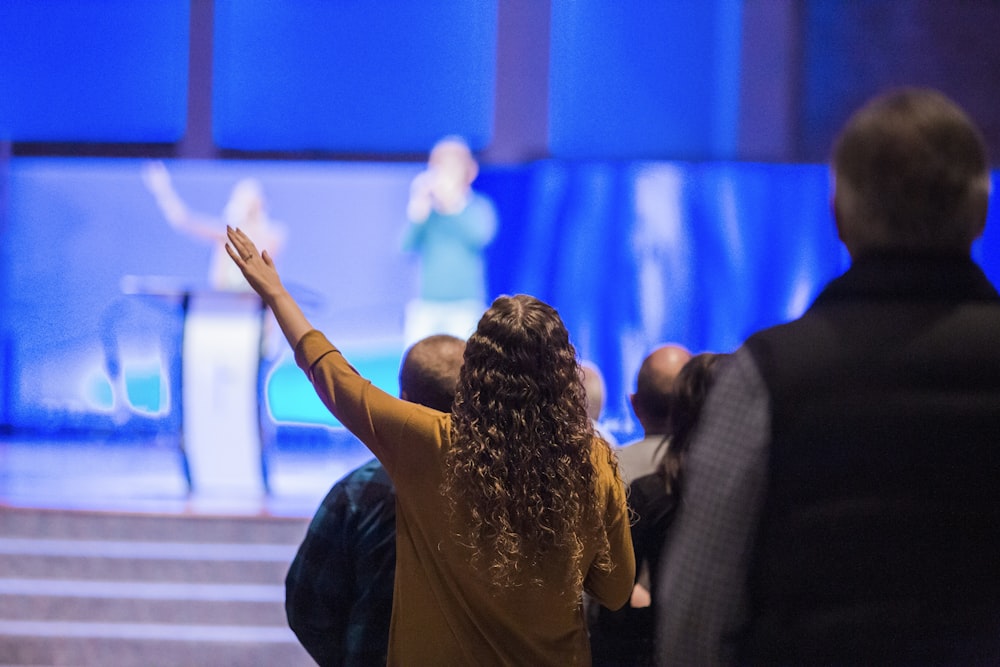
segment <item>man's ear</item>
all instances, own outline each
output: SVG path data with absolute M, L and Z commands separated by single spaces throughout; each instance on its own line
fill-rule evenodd
M 985 231 L 986 221 L 986 217 L 984 214 L 979 220 L 977 227 L 975 228 L 974 233 L 972 240 L 975 241 L 979 239 Z
M 844 228 L 844 222 L 843 212 L 837 185 L 837 177 L 835 169 L 831 166 L 828 174 L 830 195 L 829 206 L 838 237 L 843 244 L 850 250 L 848 239 L 849 235 Z
M 836 189 L 830 198 L 830 207 L 838 237 L 853 258 L 855 249 L 854 244 L 854 239 L 851 234 L 850 225 L 845 223 L 845 219 L 842 209 L 842 204 L 836 194 Z
M 835 180 L 832 180 L 831 185 L 831 192 L 829 200 L 829 207 L 839 239 L 843 242 L 844 238 L 841 222 L 841 206 L 838 200 L 836 188 Z

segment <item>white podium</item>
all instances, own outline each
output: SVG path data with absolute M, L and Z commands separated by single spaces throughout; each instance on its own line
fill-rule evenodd
M 252 292 L 224 291 L 194 288 L 169 278 L 153 276 L 124 276 L 121 287 L 124 293 L 177 300 L 181 304 L 183 320 L 180 392 L 181 447 L 185 462 L 185 472 L 192 496 L 209 500 L 245 499 L 262 496 L 268 492 L 261 433 L 260 404 L 260 375 L 263 328 L 265 310 L 259 297 Z
M 181 389 L 183 442 L 188 464 L 192 491 L 195 495 L 212 497 L 259 496 L 266 492 L 260 426 L 258 381 L 261 358 L 263 305 L 255 293 L 203 291 L 187 293 L 181 361 L 182 365 L 182 385 Z

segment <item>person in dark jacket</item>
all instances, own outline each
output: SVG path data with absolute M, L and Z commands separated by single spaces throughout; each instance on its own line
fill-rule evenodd
M 668 445 L 661 450 L 651 472 L 636 477 L 629 485 L 628 503 L 632 513 L 631 528 L 637 571 L 647 570 L 650 578 L 643 590 L 656 590 L 659 562 L 664 540 L 681 499 L 682 463 L 698 422 L 702 407 L 726 354 L 705 352 L 692 356 L 682 349 L 688 360 L 676 373 L 669 390 L 670 405 L 667 423 L 663 428 Z M 631 604 L 615 612 L 599 606 L 591 631 L 591 637 L 594 667 L 650 667 L 655 665 L 656 616 L 661 606 L 652 596 L 644 606 L 635 605 L 637 594 L 634 590 Z
M 332 487 L 311 521 L 308 531 L 286 576 L 286 615 L 289 625 L 303 646 L 321 667 L 364 666 L 386 663 L 395 568 L 395 492 L 386 471 L 375 458 L 349 473 Z M 444 412 L 451 410 L 466 343 L 457 337 L 441 334 L 427 337 L 417 342 L 405 352 L 399 376 L 400 398 Z
M 984 142 L 972 121 L 955 103 L 934 90 L 904 88 L 877 97 L 854 114 L 839 135 L 833 150 L 833 211 L 839 234 L 852 259 L 848 272 L 828 284 L 801 319 L 752 335 L 726 365 L 711 392 L 684 467 L 683 500 L 671 528 L 662 564 L 659 598 L 666 605 L 659 617 L 661 664 L 1000 664 L 1000 432 L 1000 295 L 971 257 L 972 245 L 984 229 L 991 182 Z

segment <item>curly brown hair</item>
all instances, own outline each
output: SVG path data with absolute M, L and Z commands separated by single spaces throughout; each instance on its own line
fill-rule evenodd
M 459 539 L 472 550 L 472 562 L 487 571 L 495 586 L 541 585 L 540 567 L 542 559 L 553 555 L 566 565 L 567 584 L 580 588 L 585 538 L 595 539 L 599 547 L 595 565 L 606 572 L 611 570 L 610 546 L 602 526 L 603 507 L 598 497 L 595 447 L 602 448 L 613 466 L 615 460 L 609 446 L 597 436 L 587 413 L 580 368 L 566 329 L 556 310 L 532 296 L 499 296 L 482 318 L 468 341 L 452 414 L 452 445 L 445 453 L 443 491 L 450 504 L 452 521 Z

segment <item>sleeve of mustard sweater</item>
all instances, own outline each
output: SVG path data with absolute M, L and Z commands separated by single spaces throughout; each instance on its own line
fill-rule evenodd
M 592 566 L 586 577 L 584 584 L 586 590 L 602 604 L 612 610 L 620 609 L 629 600 L 635 581 L 635 557 L 632 540 L 628 509 L 623 485 L 611 467 L 605 462 L 601 468 L 601 487 L 606 492 L 607 501 L 604 520 L 606 532 L 610 548 L 612 567 L 611 572 L 603 572 Z
M 295 349 L 296 362 L 309 378 L 322 402 L 339 421 L 368 447 L 392 476 L 398 456 L 392 444 L 404 441 L 403 435 L 411 419 L 421 411 L 419 407 L 390 395 L 376 387 L 353 368 L 335 346 L 331 344 L 321 332 L 313 329 L 302 337 Z

